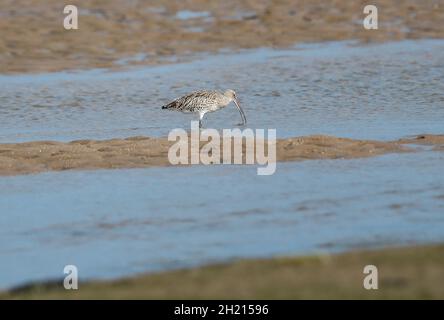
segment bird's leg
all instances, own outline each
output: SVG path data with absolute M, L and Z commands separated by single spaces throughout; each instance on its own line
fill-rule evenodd
M 205 113 L 201 112 L 200 114 L 199 112 L 199 128 L 202 128 L 202 121 Z

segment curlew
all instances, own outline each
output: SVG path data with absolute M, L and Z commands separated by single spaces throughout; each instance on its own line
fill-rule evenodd
M 162 109 L 166 109 L 180 111 L 186 113 L 199 113 L 199 127 L 201 128 L 204 115 L 209 112 L 213 112 L 223 108 L 230 104 L 233 100 L 242 118 L 242 123 L 238 125 L 246 125 L 246 118 L 237 98 L 235 91 L 231 90 L 227 90 L 223 93 L 212 90 L 203 90 L 194 92 L 179 98 L 163 106 Z

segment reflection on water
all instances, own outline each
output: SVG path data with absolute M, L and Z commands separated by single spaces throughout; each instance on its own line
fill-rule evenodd
M 346 160 L 328 160 L 287 163 L 279 163 L 275 176 L 257 176 L 255 168 L 246 166 L 199 166 L 184 168 L 163 168 L 56 172 L 33 175 L 0 178 L 0 287 L 7 287 L 32 280 L 62 277 L 65 264 L 76 264 L 82 278 L 103 278 L 124 276 L 142 272 L 196 265 L 242 257 L 266 257 L 285 254 L 302 254 L 387 245 L 402 245 L 444 241 L 444 180 L 442 176 L 444 153 L 425 151 L 415 154 L 393 154 L 370 159 Z
M 63 140 L 90 138 L 95 139 L 139 135 L 158 136 L 167 134 L 171 128 L 188 127 L 191 116 L 178 113 L 161 111 L 159 107 L 173 98 L 197 89 L 206 88 L 236 89 L 246 111 L 251 128 L 276 128 L 279 136 L 293 136 L 313 134 L 329 134 L 339 136 L 360 138 L 393 139 L 407 135 L 423 133 L 442 133 L 444 113 L 444 40 L 420 40 L 364 46 L 356 46 L 348 42 L 335 42 L 322 44 L 300 45 L 288 50 L 257 49 L 235 54 L 223 54 L 207 57 L 195 62 L 154 67 L 138 68 L 123 72 L 104 72 L 96 70 L 74 73 L 64 72 L 42 75 L 0 76 L 0 142 L 7 142 L 48 139 Z M 207 116 L 207 127 L 224 128 L 236 125 L 238 114 L 232 106 Z

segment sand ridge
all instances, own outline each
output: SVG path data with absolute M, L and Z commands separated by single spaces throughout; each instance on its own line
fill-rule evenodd
M 76 169 L 140 168 L 158 166 L 171 166 L 168 157 L 168 150 L 173 143 L 166 138 L 154 138 L 139 136 L 122 139 L 98 140 L 80 140 L 69 142 L 41 141 L 0 144 L 0 176 L 35 173 L 47 171 L 56 171 Z M 442 150 L 444 145 L 444 135 L 422 135 L 412 138 L 393 141 L 359 140 L 321 135 L 298 137 L 276 140 L 276 151 L 277 161 L 294 161 L 320 159 L 347 159 L 369 157 L 390 153 L 401 152 L 410 152 L 416 150 L 406 145 L 422 143 L 435 146 L 435 150 Z M 245 158 L 246 145 L 244 140 L 243 149 L 243 155 Z M 201 142 L 200 149 L 207 143 Z

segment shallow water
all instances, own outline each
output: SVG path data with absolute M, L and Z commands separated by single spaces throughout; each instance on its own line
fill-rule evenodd
M 321 252 L 334 252 L 360 248 L 427 243 L 444 241 L 444 180 L 442 176 L 444 153 L 425 151 L 420 153 L 388 155 L 369 159 L 307 161 L 303 162 L 279 163 L 274 176 L 257 176 L 253 166 L 206 166 L 116 170 L 54 172 L 35 175 L 0 178 L 0 287 L 8 287 L 29 281 L 63 277 L 63 266 L 70 264 L 77 264 L 81 279 L 128 276 L 140 272 L 170 269 L 244 257 L 268 257 L 277 255 L 310 254 Z
M 277 134 L 281 137 L 315 134 L 327 134 L 346 137 L 373 139 L 396 139 L 403 136 L 424 133 L 443 133 L 444 124 L 444 40 L 421 40 L 360 46 L 352 42 L 337 42 L 296 46 L 287 50 L 259 49 L 203 57 L 195 62 L 149 67 L 141 67 L 121 72 L 109 72 L 97 70 L 34 75 L 0 76 L 0 142 L 47 140 L 99 139 L 139 135 L 158 136 L 167 135 L 170 129 L 178 127 L 188 128 L 192 116 L 160 110 L 161 105 L 178 96 L 200 88 L 232 88 L 237 90 L 248 119 L 248 126 L 252 128 L 277 128 Z M 206 127 L 224 128 L 231 127 L 239 122 L 239 114 L 233 105 L 206 117 Z

